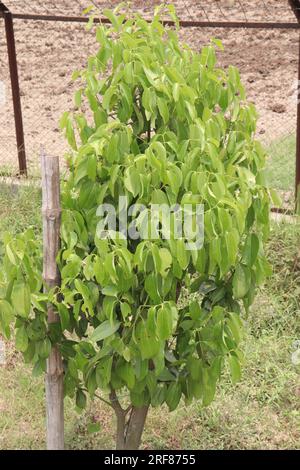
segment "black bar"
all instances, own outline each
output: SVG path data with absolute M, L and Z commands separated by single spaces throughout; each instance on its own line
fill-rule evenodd
M 179 25 L 184 28 L 193 27 L 222 28 L 239 28 L 262 29 L 300 29 L 300 25 L 295 22 L 243 22 L 237 21 L 233 22 L 217 21 L 196 21 L 180 20 Z M 12 14 L 14 19 L 46 21 L 57 21 L 68 22 L 87 23 L 90 19 L 86 17 L 55 15 L 47 15 L 27 14 L 15 13 Z M 94 23 L 102 23 L 109 24 L 110 22 L 108 18 L 96 18 L 94 18 Z M 168 20 L 161 20 L 164 25 L 174 26 L 175 25 L 174 21 Z M 0 17 L 4 13 L 0 11 Z M 152 20 L 148 19 L 146 21 L 150 22 Z
M 19 84 L 18 71 L 13 23 L 13 16 L 9 10 L 2 11 L 5 23 L 6 36 L 9 64 L 12 92 L 14 112 L 16 135 L 17 146 L 19 166 L 19 171 L 21 175 L 27 175 L 27 169 L 25 147 L 23 124 L 22 113 Z

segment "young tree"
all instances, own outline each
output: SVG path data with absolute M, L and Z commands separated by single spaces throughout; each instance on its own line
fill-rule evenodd
M 114 409 L 117 419 L 117 449 L 135 449 L 139 447 L 149 406 L 157 407 L 166 403 L 170 411 L 175 410 L 182 397 L 188 405 L 194 398 L 207 405 L 212 401 L 224 366 L 228 363 L 233 381 L 239 380 L 242 354 L 239 346 L 242 332 L 241 306 L 247 310 L 253 300 L 256 288 L 271 271 L 263 250 L 269 227 L 269 191 L 265 186 L 263 176 L 265 154 L 255 137 L 256 113 L 253 104 L 247 104 L 237 68 L 231 66 L 225 71 L 217 68 L 215 49 L 223 46 L 217 39 L 197 53 L 179 42 L 177 30 L 163 26 L 158 11 L 150 24 L 137 15 L 127 20 L 123 14 L 105 10 L 112 25 L 95 25 L 99 51 L 89 58 L 86 70 L 73 74 L 81 83 L 75 95 L 76 112 L 64 114 L 61 122 L 72 150 L 68 158 L 70 171 L 62 185 L 62 214 L 61 249 L 58 261 L 61 277 L 61 287 L 41 295 L 41 246 L 30 231 L 14 238 L 6 236 L 5 278 L 1 286 L 0 316 L 2 333 L 9 337 L 9 324 L 14 321 L 17 349 L 23 351 L 26 360 L 34 362 L 34 372 L 43 371 L 52 344 L 58 345 L 65 362 L 65 394 L 76 398 L 77 407 L 85 408 L 87 393 L 92 398 L 99 395 Z M 192 211 L 201 203 L 204 209 L 204 244 L 187 249 L 188 233 L 177 236 L 176 212 L 171 212 L 169 228 L 161 215 L 146 225 L 152 204 L 188 206 Z M 56 307 L 61 320 L 49 330 L 46 320 L 46 305 L 49 301 Z M 98 209 L 101 204 L 115 208 L 116 226 L 107 228 L 109 214 Z M 134 205 L 136 211 L 124 218 L 125 207 Z M 128 228 L 138 230 L 138 236 L 124 236 Z M 172 18 L 176 20 L 173 8 L 168 6 Z

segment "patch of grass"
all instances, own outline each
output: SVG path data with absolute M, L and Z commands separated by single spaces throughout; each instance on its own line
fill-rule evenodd
M 290 191 L 294 191 L 295 177 L 295 165 L 296 143 L 296 139 L 295 135 L 290 135 L 278 140 L 274 141 L 267 150 L 269 157 L 267 163 L 267 169 L 266 173 L 269 186 L 277 190 Z
M 27 171 L 28 177 L 30 177 L 30 179 L 35 179 L 40 178 L 40 174 L 39 155 L 31 154 L 28 158 L 28 154 L 27 156 L 27 166 L 28 164 Z M 19 169 L 18 166 L 12 164 L 0 162 L 0 177 L 3 178 L 7 177 L 14 178 L 18 178 L 19 173 Z
M 16 168 L 11 165 L 5 164 L 1 164 L 0 167 L 0 177 L 14 177 L 17 175 L 17 171 Z
M 9 231 L 14 234 L 25 230 L 30 226 L 35 226 L 37 231 L 41 231 L 41 191 L 37 185 L 26 184 L 26 185 L 19 184 L 17 180 L 14 183 L 13 179 L 11 182 L 4 182 L 0 181 L 0 235 L 5 231 Z
M 142 449 L 300 449 L 300 387 L 299 370 L 291 362 L 292 343 L 300 338 L 300 311 L 299 307 L 300 289 L 300 224 L 273 224 L 267 249 L 269 258 L 274 268 L 274 275 L 259 292 L 247 319 L 243 349 L 246 354 L 242 379 L 236 386 L 232 385 L 227 371 L 218 388 L 215 401 L 208 407 L 204 409 L 196 402 L 187 407 L 182 402 L 177 410 L 170 414 L 166 407 L 159 409 L 151 409 L 143 438 Z M 7 343 L 7 364 L 0 367 L 0 449 L 45 449 L 45 403 L 43 378 L 32 378 L 30 365 L 24 365 L 20 354 L 16 353 L 12 343 Z M 115 419 L 110 409 L 100 401 L 89 402 L 88 408 L 82 413 L 77 413 L 71 400 L 65 399 L 65 431 L 66 449 L 111 449 L 114 445 Z M 9 229 L 14 232 L 24 230 L 29 224 L 40 228 L 40 190 L 30 187 L 16 193 L 0 191 L 0 230 Z M 102 425 L 99 433 L 88 434 L 87 425 L 92 422 L 98 422 Z

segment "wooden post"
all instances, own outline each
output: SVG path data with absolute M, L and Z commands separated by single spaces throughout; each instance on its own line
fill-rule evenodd
M 41 155 L 42 185 L 42 202 L 43 224 L 43 277 L 45 284 L 45 289 L 50 289 L 56 286 L 60 285 L 60 276 L 56 261 L 57 254 L 60 246 L 60 221 L 61 217 L 60 198 L 59 161 L 58 157 L 48 157 L 42 150 Z M 53 346 L 49 357 L 47 361 L 46 388 L 47 430 L 47 450 L 60 450 L 64 448 L 64 418 L 63 395 L 63 370 L 62 359 L 57 346 Z M 48 307 L 48 324 L 59 322 L 58 316 L 50 304 Z

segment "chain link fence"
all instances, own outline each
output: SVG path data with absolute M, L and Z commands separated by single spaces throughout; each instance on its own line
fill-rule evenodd
M 180 29 L 181 39 L 197 51 L 213 37 L 221 39 L 225 50 L 218 52 L 219 65 L 226 68 L 230 64 L 238 67 L 247 91 L 248 99 L 256 104 L 259 115 L 257 135 L 269 151 L 268 172 L 272 185 L 281 190 L 286 203 L 293 200 L 295 169 L 295 144 L 298 85 L 298 71 L 299 31 L 291 29 L 267 29 L 191 27 Z M 94 32 L 87 32 L 84 24 L 59 21 L 40 21 L 15 19 L 14 23 L 27 161 L 29 175 L 39 175 L 39 154 L 41 144 L 49 154 L 58 155 L 61 159 L 68 148 L 59 129 L 59 118 L 65 110 L 72 110 L 74 86 L 71 79 L 72 71 L 85 66 L 87 58 L 97 50 Z M 180 20 L 215 21 L 297 22 L 287 1 L 255 0 L 248 1 L 228 0 L 197 1 L 193 0 L 172 0 L 175 6 Z M 0 19 L 0 143 L 0 171 L 1 175 L 17 172 L 18 164 L 10 80 L 5 37 L 4 22 Z M 20 0 L 4 2 L 13 13 L 80 16 L 84 8 L 94 2 L 100 9 L 117 6 L 118 1 L 76 1 L 70 2 L 66 0 L 29 2 Z M 137 0 L 130 3 L 132 11 L 140 11 L 145 18 L 152 18 L 154 8 L 160 1 Z

